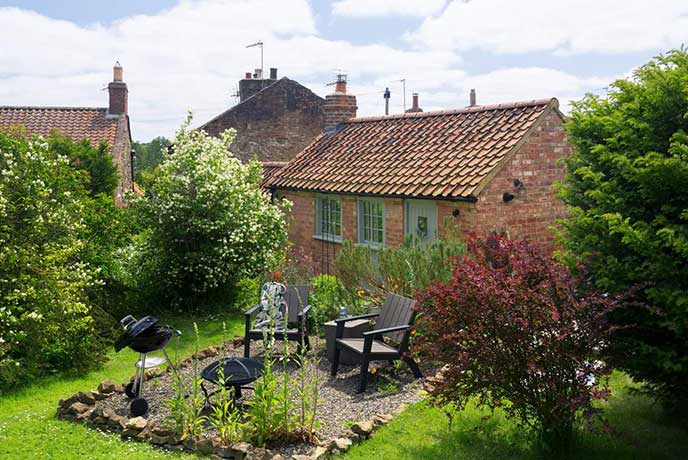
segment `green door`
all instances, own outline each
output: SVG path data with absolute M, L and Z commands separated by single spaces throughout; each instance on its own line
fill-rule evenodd
M 426 200 L 407 200 L 405 208 L 405 234 L 413 234 L 422 239 L 434 239 L 437 235 L 437 225 L 438 221 L 437 212 L 437 206 L 434 201 Z

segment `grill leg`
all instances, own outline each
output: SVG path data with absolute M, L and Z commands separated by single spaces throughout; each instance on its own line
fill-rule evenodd
M 162 353 L 172 371 L 176 374 L 176 369 L 173 363 L 169 357 L 165 349 L 161 349 Z
M 145 378 L 145 366 L 146 354 L 141 352 L 140 356 L 141 368 L 139 369 L 138 380 L 138 384 L 136 390 L 136 395 L 139 399 L 143 393 L 144 384 Z

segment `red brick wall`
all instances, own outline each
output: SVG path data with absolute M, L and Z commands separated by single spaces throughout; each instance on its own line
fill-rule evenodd
M 556 198 L 552 183 L 563 180 L 566 169 L 560 160 L 570 154 L 571 148 L 567 142 L 562 120 L 553 111 L 541 123 L 481 192 L 477 203 L 442 201 L 437 201 L 438 213 L 438 226 L 441 234 L 444 218 L 451 218 L 454 211 L 459 210 L 458 219 L 463 228 L 483 233 L 495 232 L 505 232 L 512 238 L 524 238 L 548 250 L 554 249 L 553 235 L 550 230 L 557 220 L 567 215 L 564 204 Z M 315 231 L 315 194 L 303 192 L 280 192 L 279 196 L 285 196 L 294 203 L 290 226 L 290 240 L 296 245 L 301 247 L 326 269 L 327 262 L 332 260 L 342 244 L 321 241 L 313 238 Z M 404 240 L 404 200 L 384 198 L 386 215 L 385 234 L 386 246 L 398 246 Z M 342 196 L 343 212 L 343 234 L 345 239 L 357 242 L 357 196 Z M 505 191 L 517 195 L 511 202 L 505 203 L 501 197 Z M 523 182 L 524 188 L 519 192 L 515 192 L 513 182 L 516 177 Z
M 233 128 L 237 129 L 237 135 L 230 149 L 232 153 L 243 161 L 248 161 L 254 156 L 261 161 L 288 161 L 312 142 L 322 132 L 324 125 L 322 110 L 324 100 L 305 87 L 294 81 L 284 78 L 200 127 L 212 136 L 217 136 L 226 129 Z
M 458 206 L 461 211 L 459 220 L 464 228 L 476 230 L 480 233 L 495 232 L 505 232 L 512 238 L 523 238 L 548 250 L 554 250 L 554 239 L 550 227 L 554 226 L 557 220 L 566 216 L 566 209 L 564 204 L 556 198 L 553 183 L 563 181 L 565 174 L 565 167 L 560 160 L 570 155 L 572 147 L 568 144 L 562 120 L 553 110 L 531 134 L 505 165 L 478 195 L 479 201 L 474 205 L 463 203 L 442 203 L 439 208 L 438 217 L 440 221 Z M 516 177 L 525 185 L 520 192 L 515 192 L 513 182 Z M 502 198 L 505 191 L 516 195 L 512 201 L 505 203 Z
M 402 244 L 404 240 L 404 201 L 401 199 L 384 199 L 385 213 L 385 245 L 392 247 L 398 246 Z

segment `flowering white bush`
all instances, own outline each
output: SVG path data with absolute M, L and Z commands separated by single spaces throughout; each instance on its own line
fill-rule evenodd
M 48 142 L 41 138 L 28 138 L 0 133 L 0 388 L 14 384 L 24 377 L 35 373 L 84 365 L 85 361 L 100 355 L 85 290 L 95 284 L 95 271 L 80 259 L 85 243 L 81 236 L 84 230 L 82 197 L 85 193 L 83 175 L 70 166 L 69 159 L 50 148 Z
M 163 161 L 138 205 L 148 223 L 147 262 L 154 260 L 156 269 L 154 281 L 177 301 L 202 298 L 216 289 L 226 287 L 241 277 L 254 276 L 275 266 L 283 252 L 287 236 L 284 208 L 289 203 L 273 204 L 268 196 L 260 187 L 262 169 L 258 162 L 243 164 L 228 151 L 235 135 L 235 130 L 227 130 L 218 138 L 210 137 L 204 131 L 190 130 L 191 114 L 177 133 L 173 146 L 173 152 Z

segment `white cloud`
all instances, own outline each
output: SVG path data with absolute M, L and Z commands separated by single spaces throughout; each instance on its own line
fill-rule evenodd
M 523 53 L 541 51 L 551 51 L 564 54 L 575 53 L 621 53 L 662 49 L 679 46 L 683 42 L 688 41 L 688 2 L 684 0 L 524 0 L 477 0 L 471 1 L 453 0 L 439 16 L 426 18 L 418 30 L 407 35 L 408 40 L 415 45 L 421 44 L 432 49 L 454 49 L 459 50 L 480 49 L 501 53 Z
M 354 17 L 369 17 L 393 15 L 411 16 L 422 17 L 435 14 L 441 11 L 447 0 L 338 0 L 332 6 L 332 10 L 335 15 Z
M 420 92 L 421 107 L 428 110 L 467 106 L 469 88 L 476 88 L 480 104 L 557 96 L 562 102 L 608 84 L 611 78 L 594 79 L 582 78 L 558 70 L 526 66 L 483 73 L 467 73 L 457 52 L 440 47 L 428 49 L 402 49 L 380 44 L 356 45 L 346 41 L 328 40 L 319 35 L 309 0 L 262 0 L 257 7 L 256 0 L 187 1 L 156 15 L 143 15 L 124 18 L 111 24 L 84 27 L 15 8 L 0 8 L 0 42 L 11 44 L 0 48 L 0 105 L 106 106 L 108 97 L 104 89 L 112 77 L 111 67 L 117 59 L 124 65 L 124 78 L 128 85 L 133 137 L 138 140 L 147 140 L 158 135 L 172 136 L 188 109 L 193 109 L 198 125 L 234 104 L 231 94 L 242 75 L 260 65 L 258 50 L 244 46 L 258 40 L 265 41 L 265 67 L 279 67 L 279 75 L 293 78 L 323 96 L 331 90 L 324 84 L 333 79 L 335 68 L 345 68 L 350 76 L 350 91 L 358 97 L 359 115 L 380 115 L 384 109 L 382 93 L 387 86 L 392 91 L 391 112 L 402 111 L 401 77 L 407 80 L 408 105 L 411 92 Z
M 555 97 L 559 100 L 562 111 L 569 111 L 569 101 L 579 99 L 587 92 L 604 94 L 604 87 L 617 78 L 622 78 L 623 74 L 603 77 L 580 77 L 556 69 L 537 67 L 516 67 L 495 70 L 490 72 L 471 75 L 459 70 L 434 72 L 421 69 L 407 71 L 407 108 L 411 103 L 411 93 L 418 92 L 421 107 L 426 111 L 466 107 L 469 103 L 470 89 L 476 89 L 477 101 L 480 105 Z M 365 94 L 357 97 L 360 114 L 383 115 L 384 105 L 382 90 L 385 86 L 389 86 L 392 94 L 391 105 L 393 112 L 401 112 L 403 103 L 402 85 L 391 76 L 381 78 L 372 85 L 352 88 L 359 94 Z

